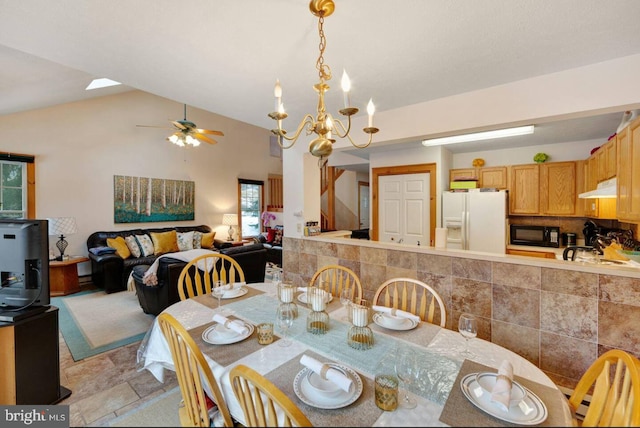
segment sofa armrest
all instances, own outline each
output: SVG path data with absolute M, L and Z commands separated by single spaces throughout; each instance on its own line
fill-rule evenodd
M 90 253 L 88 256 L 91 262 L 92 272 L 92 281 L 96 286 L 104 289 L 108 293 L 114 291 L 118 291 L 122 289 L 122 279 L 124 268 L 124 260 L 119 256 L 115 254 L 109 254 L 97 255 Z

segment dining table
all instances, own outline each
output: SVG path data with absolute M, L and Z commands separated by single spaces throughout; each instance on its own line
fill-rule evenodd
M 331 296 L 325 310 L 329 317 L 329 329 L 323 334 L 315 334 L 307 330 L 307 319 L 312 310 L 301 299 L 306 293 L 298 291 L 293 301 L 299 314 L 286 333 L 290 345 L 282 346 L 283 332 L 275 321 L 276 310 L 282 303 L 278 297 L 278 287 L 270 282 L 243 284 L 241 291 L 221 300 L 222 307 L 212 295 L 202 295 L 180 301 L 162 311 L 171 314 L 184 326 L 203 353 L 221 389 L 232 417 L 244 425 L 244 415 L 231 387 L 229 372 L 236 364 L 248 365 L 271 381 L 296 403 L 315 426 L 504 426 L 525 425 L 548 426 L 572 426 L 573 420 L 566 397 L 543 371 L 525 358 L 497 344 L 478 338 L 471 339 L 467 345 L 472 357 L 464 356 L 465 340 L 458 332 L 425 322 L 414 322 L 405 328 L 389 328 L 374 315 L 367 326 L 373 335 L 373 347 L 351 347 L 347 340 L 352 324 L 347 317 L 347 306 L 342 305 L 339 298 Z M 376 405 L 374 391 L 375 374 L 381 371 L 392 371 L 396 353 L 400 348 L 409 348 L 418 354 L 418 375 L 410 385 L 400 383 L 399 402 L 406 388 L 418 404 L 415 408 L 399 408 L 385 412 Z M 300 377 L 309 370 L 299 361 L 305 355 L 353 374 L 354 386 L 349 394 L 343 393 L 338 400 L 314 396 Z M 491 394 L 478 389 L 476 373 L 495 375 L 505 360 L 513 366 L 513 380 L 527 391 L 527 398 L 506 413 L 502 413 L 483 398 Z M 137 369 L 150 371 L 160 382 L 164 382 L 166 370 L 175 371 L 169 346 L 155 320 L 137 350 Z M 231 340 L 211 340 L 211 332 L 217 327 L 213 317 L 217 313 L 242 321 L 251 328 L 238 338 Z M 271 344 L 263 345 L 258 342 L 254 327 L 263 322 L 274 323 L 275 338 Z

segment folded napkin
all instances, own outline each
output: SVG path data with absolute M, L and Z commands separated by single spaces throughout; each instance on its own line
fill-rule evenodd
M 312 357 L 305 355 L 303 355 L 300 360 L 301 364 L 313 371 L 324 379 L 328 380 L 334 383 L 344 391 L 349 392 L 352 384 L 352 379 L 341 372 L 319 361 Z
M 495 384 L 491 392 L 491 401 L 500 409 L 505 412 L 509 411 L 511 393 L 513 377 L 513 366 L 509 361 L 505 360 L 501 363 L 498 373 Z
M 246 282 L 239 282 L 237 283 L 230 284 L 232 283 L 230 283 L 223 286 L 226 287 L 224 295 L 228 293 L 232 295 L 234 295 L 238 293 L 236 292 L 242 288 L 242 287 L 246 285 Z
M 225 326 L 225 327 L 234 331 L 242 335 L 248 334 L 249 330 L 247 326 L 242 321 L 238 320 L 231 320 L 223 315 L 219 314 L 214 314 L 213 321 Z
M 375 311 L 387 313 L 392 314 L 390 315 L 406 318 L 411 319 L 417 322 L 421 321 L 420 317 L 411 313 L 397 309 L 383 306 L 373 305 L 373 310 Z
M 306 293 L 308 288 L 309 287 L 297 287 L 297 291 L 300 291 Z

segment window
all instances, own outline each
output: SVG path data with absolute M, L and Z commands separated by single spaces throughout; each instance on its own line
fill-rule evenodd
M 264 181 L 238 179 L 239 191 L 239 200 L 240 214 L 239 225 L 242 238 L 253 237 L 259 235 L 262 229 L 261 219 L 260 221 L 261 213 L 264 208 Z
M 0 218 L 34 218 L 35 212 L 35 186 L 33 178 L 35 176 L 34 157 L 30 156 L 0 153 Z

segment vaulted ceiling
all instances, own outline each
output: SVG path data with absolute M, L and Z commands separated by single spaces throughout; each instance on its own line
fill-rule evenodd
M 274 126 L 266 114 L 274 109 L 273 87 L 277 78 L 283 86 L 283 102 L 290 117 L 299 118 L 315 109 L 316 100 L 312 86 L 317 80 L 316 60 L 318 55 L 317 19 L 309 12 L 307 0 L 55 0 L 0 0 L 0 114 L 5 115 L 135 88 L 268 129 Z M 324 58 L 334 74 L 327 102 L 337 110 L 341 105 L 340 77 L 344 68 L 352 79 L 352 102 L 364 115 L 369 98 L 373 98 L 378 112 L 386 110 L 640 53 L 640 2 L 633 0 L 401 0 L 336 0 L 336 10 L 323 24 L 327 42 Z M 560 122 L 546 125 L 556 134 L 571 139 L 607 138 L 622 118 L 615 112 L 581 124 Z M 126 85 L 90 92 L 83 90 L 93 77 L 108 77 Z M 585 135 L 571 134 L 581 128 Z

